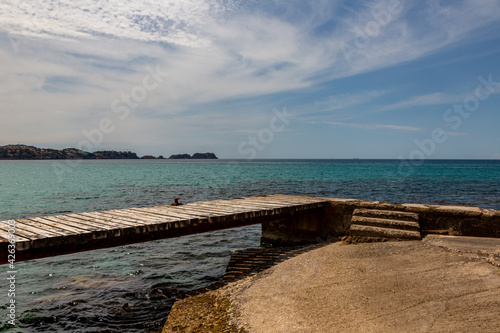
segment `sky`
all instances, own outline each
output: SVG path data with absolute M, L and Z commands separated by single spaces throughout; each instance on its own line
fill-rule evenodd
M 220 158 L 381 158 L 410 160 L 458 158 L 473 159 L 500 159 L 500 0 L 347 1 L 261 0 L 159 0 L 139 1 L 125 0 L 35 1 L 1 0 L 0 5 L 0 145 L 18 143 L 57 149 L 76 147 L 87 151 L 110 150 L 131 150 L 140 155 L 169 155 L 178 153 L 213 152 Z

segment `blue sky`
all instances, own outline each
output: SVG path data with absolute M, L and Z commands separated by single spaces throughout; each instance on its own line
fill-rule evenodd
M 221 158 L 401 158 L 417 161 L 424 158 L 500 158 L 500 34 L 500 2 L 496 0 L 420 1 L 315 1 L 275 0 L 229 1 L 187 0 L 181 1 L 81 0 L 77 5 L 65 0 L 48 1 L 3 1 L 0 6 L 0 102 L 2 117 L 0 144 L 19 143 L 52 148 L 77 147 L 92 151 L 107 149 L 135 151 L 139 154 L 168 155 L 177 153 L 214 152 Z

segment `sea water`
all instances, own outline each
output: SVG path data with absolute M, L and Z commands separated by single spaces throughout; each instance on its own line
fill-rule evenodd
M 451 205 L 472 205 L 487 208 L 500 209 L 500 160 L 434 160 L 405 163 L 395 160 L 177 160 L 87 160 L 83 161 L 0 161 L 0 220 L 113 209 L 170 204 L 175 197 L 180 197 L 183 203 L 266 194 L 285 194 L 373 200 L 395 203 L 410 202 Z M 16 300 L 17 332 L 159 332 L 177 295 L 182 292 L 207 286 L 220 280 L 233 250 L 259 246 L 260 225 L 143 243 L 17 263 Z M 7 312 L 7 282 L 0 283 L 0 305 L 3 314 Z M 7 317 L 2 314 L 0 330 L 8 330 Z M 2 280 L 6 281 L 8 266 L 2 265 Z

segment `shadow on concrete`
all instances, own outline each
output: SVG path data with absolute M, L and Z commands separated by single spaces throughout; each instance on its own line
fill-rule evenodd
M 325 241 L 315 244 L 285 247 L 271 247 L 253 248 L 241 250 L 237 250 L 233 252 L 221 282 L 215 283 L 207 287 L 185 292 L 179 292 L 176 299 L 182 299 L 204 293 L 208 291 L 218 289 L 228 284 L 245 278 L 257 274 L 291 258 L 295 257 L 303 253 L 323 247 L 334 243 L 330 241 Z

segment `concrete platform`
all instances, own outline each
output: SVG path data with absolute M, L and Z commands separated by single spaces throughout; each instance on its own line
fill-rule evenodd
M 422 241 L 355 244 L 347 245 L 339 242 L 299 255 L 253 277 L 246 278 L 203 296 L 217 301 L 212 304 L 219 315 L 192 313 L 190 304 L 201 304 L 195 299 L 185 300 L 178 306 L 174 306 L 163 332 L 175 332 L 168 323 L 183 321 L 206 328 L 203 332 L 217 332 L 209 327 L 222 327 L 213 324 L 214 318 L 224 318 L 224 332 L 322 332 L 478 332 L 500 332 L 500 268 L 487 259 L 497 258 L 500 250 L 500 240 L 470 237 L 431 236 Z M 176 332 L 184 332 L 177 325 Z
M 500 256 L 500 238 L 473 237 L 463 236 L 454 236 L 432 235 L 427 235 L 424 239 L 425 242 L 434 245 L 442 247 L 448 249 L 457 251 L 468 252 L 472 252 L 486 254 L 491 254 L 496 256 Z

